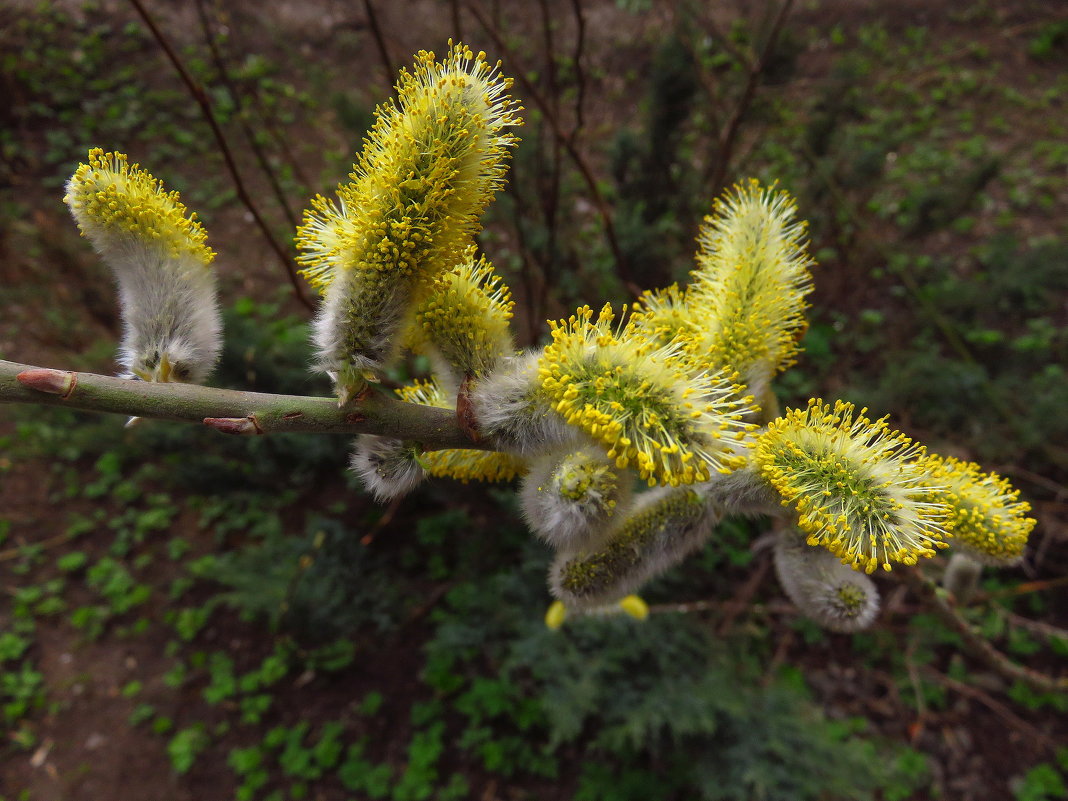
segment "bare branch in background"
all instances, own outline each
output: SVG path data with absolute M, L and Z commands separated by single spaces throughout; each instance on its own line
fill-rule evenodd
M 247 142 L 283 213 L 291 229 L 296 229 L 299 220 L 292 209 L 266 154 L 248 123 L 241 94 L 234 84 L 217 43 L 215 34 L 212 30 L 204 0 L 196 0 L 196 7 L 203 35 L 220 80 L 230 96 L 236 111 L 236 117 Z
M 139 14 L 155 40 L 172 64 L 200 109 L 212 132 L 230 175 L 239 199 L 251 215 L 257 226 L 284 267 L 296 297 L 300 303 L 310 310 L 314 310 L 314 304 L 305 296 L 296 273 L 295 264 L 276 239 L 251 198 L 245 186 L 230 148 L 212 110 L 210 101 L 203 87 L 193 79 L 176 53 L 158 28 L 140 0 L 129 0 Z
M 1068 676 L 1054 677 L 1017 664 L 993 646 L 990 641 L 974 628 L 946 599 L 934 581 L 924 576 L 919 570 L 913 568 L 901 570 L 905 582 L 927 607 L 932 609 L 947 626 L 961 637 L 965 649 L 1007 679 L 1014 681 L 1020 681 L 1041 692 L 1068 692 Z
M 585 42 L 585 19 L 582 6 L 582 0 L 572 0 L 571 4 L 576 26 L 575 47 L 572 59 L 575 72 L 576 96 L 574 107 L 575 123 L 570 134 L 571 139 L 577 138 L 584 125 L 584 108 L 586 85 L 586 80 L 583 65 L 583 57 Z
M 450 0 L 450 10 L 453 30 L 453 34 L 459 42 L 464 40 L 462 25 L 460 0 Z
M 394 77 L 396 73 L 375 9 L 371 0 L 364 0 L 364 6 L 386 78 L 386 86 L 390 92 L 394 92 Z
M 715 157 L 710 165 L 713 169 L 708 185 L 713 196 L 717 196 L 726 185 L 731 159 L 741 128 L 741 124 L 751 105 L 771 55 L 773 54 L 786 19 L 793 5 L 793 0 L 783 0 L 770 22 L 761 52 L 755 61 L 748 59 L 742 62 L 748 65 L 748 75 L 743 92 L 719 134 Z M 770 17 L 773 2 L 769 0 L 768 13 Z
M 576 166 L 586 185 L 591 199 L 601 220 L 605 238 L 624 283 L 629 291 L 636 296 L 642 294 L 640 286 L 629 273 L 616 234 L 611 210 L 601 192 L 591 167 L 569 134 L 565 133 L 551 106 L 527 77 L 527 71 L 515 53 L 507 44 L 499 28 L 476 3 L 469 2 L 466 7 L 475 17 L 493 40 L 498 49 L 511 64 L 511 71 L 522 85 L 527 98 L 538 107 L 545 120 Z

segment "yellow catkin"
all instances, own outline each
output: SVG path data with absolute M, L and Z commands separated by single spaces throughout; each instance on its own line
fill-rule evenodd
M 418 52 L 413 69 L 400 72 L 396 99 L 381 105 L 348 182 L 338 188 L 336 201 L 316 196 L 297 233 L 298 261 L 307 280 L 324 294 L 324 306 L 313 333 L 320 367 L 334 376 L 340 397 L 348 397 L 395 352 L 409 308 L 428 292 L 440 275 L 462 261 L 480 226 L 480 217 L 497 190 L 503 186 L 507 155 L 517 140 L 507 129 L 520 123 L 515 102 L 506 93 L 512 82 L 500 74 L 499 66 L 458 43 L 439 61 L 432 52 Z
M 814 398 L 805 409 L 794 409 L 769 424 L 766 432 L 759 436 L 752 456 L 762 478 L 780 493 L 783 505 L 795 508 L 799 526 L 806 534 L 810 545 L 826 547 L 846 564 L 871 574 L 878 566 L 889 571 L 893 563 L 915 564 L 918 558 L 931 556 L 945 544 L 948 507 L 925 491 L 927 479 L 923 462 L 924 448 L 888 426 L 885 418 L 872 422 L 851 404 L 838 401 L 831 405 Z
M 660 346 L 651 339 L 632 332 L 624 324 L 613 326 L 615 315 L 606 305 L 595 320 L 591 308 L 582 306 L 568 321 L 550 322 L 552 341 L 545 349 L 539 363 L 539 381 L 553 408 L 567 423 L 578 428 L 603 445 L 619 469 L 633 468 L 650 484 L 681 485 L 707 480 L 713 471 L 728 472 L 742 463 L 739 441 L 753 427 L 743 419 L 752 409 L 752 398 L 740 397 L 739 388 L 722 375 L 693 371 L 680 360 L 676 345 Z
M 68 183 L 64 200 L 69 206 L 82 233 L 102 252 L 125 247 L 132 243 L 151 249 L 160 249 L 169 257 L 190 256 L 207 267 L 217 255 L 206 244 L 206 233 L 194 213 L 188 213 L 177 192 L 164 190 L 162 183 L 137 164 L 131 164 L 125 154 L 94 148 L 89 151 L 88 162 L 80 164 Z
M 747 385 L 755 389 L 794 362 L 800 337 L 806 328 L 804 296 L 812 290 L 811 264 L 805 245 L 806 223 L 796 220 L 796 203 L 787 192 L 752 181 L 737 185 L 714 203 L 713 214 L 705 218 L 698 235 L 697 266 L 686 294 L 686 304 L 701 321 L 699 335 L 691 339 L 690 354 L 723 369 L 736 371 Z
M 512 480 L 526 473 L 527 465 L 525 460 L 515 454 L 472 449 L 447 449 L 424 452 L 420 457 L 420 462 L 428 474 L 435 477 L 451 478 L 466 483 L 470 481 L 489 482 L 504 482 Z M 452 404 L 436 383 L 431 381 L 418 381 L 395 390 L 399 397 L 407 402 L 444 408 L 451 408 Z
M 407 339 L 413 349 L 433 348 L 441 355 L 459 380 L 467 376 L 481 376 L 493 367 L 500 358 L 510 354 L 513 349 L 509 323 L 514 305 L 509 291 L 485 257 L 477 258 L 473 247 L 461 262 L 440 276 L 414 309 L 413 320 Z
M 397 85 L 397 99 L 376 108 L 376 119 L 347 183 L 339 187 L 337 201 L 316 196 L 297 234 L 303 275 L 318 289 L 327 287 L 342 269 L 389 273 L 406 276 L 417 271 L 431 279 L 460 260 L 493 193 L 503 185 L 507 151 L 518 141 L 506 129 L 520 124 L 517 105 L 506 93 L 512 82 L 484 57 L 457 43 L 440 62 L 432 52 L 420 51 L 411 71 L 403 70 Z
M 955 544 L 963 547 L 979 560 L 989 564 L 1011 563 L 1022 555 L 1036 521 L 1026 515 L 1030 510 L 1029 504 L 1019 500 L 1019 492 L 1005 479 L 995 473 L 982 471 L 978 464 L 930 454 L 925 461 L 930 477 L 932 498 L 948 504 L 950 511 L 947 526 Z

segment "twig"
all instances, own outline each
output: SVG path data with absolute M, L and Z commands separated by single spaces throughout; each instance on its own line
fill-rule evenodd
M 552 15 L 548 5 L 548 0 L 538 0 L 545 58 L 545 73 L 549 97 L 553 104 L 554 113 L 558 115 L 559 111 L 559 101 L 560 97 L 557 76 L 557 66 L 556 62 Z
M 1068 644 L 1068 630 L 1063 629 L 1052 625 L 1020 616 L 1000 606 L 992 607 L 998 615 L 1006 620 L 1009 625 L 1024 629 L 1040 636 L 1048 640 L 1054 638 L 1063 640 Z
M 65 532 L 42 541 L 38 542 L 29 543 L 0 551 L 0 562 L 9 561 L 16 558 L 22 554 L 24 548 L 29 547 L 36 547 L 45 549 L 68 542 L 72 538 L 71 534 Z
M 764 578 L 771 563 L 770 559 L 766 557 L 759 559 L 757 566 L 752 571 L 746 581 L 738 590 L 725 607 L 724 615 L 716 630 L 717 636 L 724 636 L 729 632 L 738 616 L 748 607 L 753 596 Z
M 339 408 L 336 399 L 249 392 L 176 383 L 153 383 L 94 374 L 51 370 L 0 360 L 0 403 L 25 403 L 183 422 L 204 423 L 225 433 L 248 434 L 291 432 L 350 435 L 367 433 L 413 441 L 428 450 L 448 448 L 488 449 L 487 443 L 474 443 L 458 428 L 454 411 L 401 402 L 377 393 L 369 393 L 356 405 Z M 53 373 L 54 381 L 42 381 L 42 374 Z M 18 377 L 30 373 L 29 385 Z
M 704 19 L 702 26 L 702 33 L 706 33 L 713 39 L 736 60 L 748 69 L 752 69 L 754 65 L 753 57 L 749 52 L 740 48 L 731 41 L 729 37 L 722 32 L 711 19 Z M 677 1 L 673 7 L 673 17 L 677 20 L 679 15 Z
M 1012 587 L 1001 589 L 996 591 L 977 594 L 973 601 L 978 602 L 1000 598 L 1019 596 L 1054 588 L 1068 585 L 1068 576 L 1062 576 L 1058 578 L 1026 582 Z
M 370 546 L 378 533 L 391 523 L 396 513 L 399 509 L 405 499 L 401 496 L 396 498 L 391 502 L 382 515 L 368 530 L 360 539 L 360 544 L 364 546 Z
M 688 614 L 698 612 L 721 612 L 732 602 L 719 599 L 705 599 L 695 601 L 675 603 L 654 604 L 649 607 L 649 614 Z M 797 611 L 795 606 L 785 601 L 772 601 L 767 603 L 757 604 L 750 604 L 748 608 L 753 614 L 758 616 L 766 612 L 792 615 L 796 616 Z
M 461 11 L 459 0 L 450 0 L 450 8 L 453 31 L 451 32 L 458 42 L 464 40 L 462 28 Z
M 1015 663 L 1006 655 L 1000 652 L 951 606 L 945 598 L 945 593 L 915 568 L 900 570 L 906 585 L 951 629 L 961 636 L 965 649 L 973 655 L 986 663 L 1005 678 L 1021 681 L 1041 692 L 1068 692 L 1068 677 L 1053 677 Z
M 517 247 L 522 263 L 520 276 L 527 290 L 521 294 L 525 298 L 527 310 L 527 332 L 525 344 L 533 344 L 540 334 L 543 315 L 546 278 L 543 271 L 538 266 L 528 244 L 525 229 L 525 218 L 522 212 L 522 200 L 523 172 L 519 164 L 513 163 L 510 172 L 510 183 L 514 200 L 510 205 L 511 212 L 517 243 Z
M 198 16 L 204 38 L 221 81 L 233 101 L 236 111 L 236 117 L 247 142 L 279 205 L 291 228 L 297 228 L 297 219 L 279 182 L 276 174 L 248 122 L 240 93 L 234 84 L 217 43 L 203 0 L 196 0 Z
M 836 180 L 822 166 L 819 159 L 803 139 L 798 141 L 801 151 L 835 204 L 835 210 L 846 215 L 857 231 L 867 235 L 867 242 L 873 250 L 889 263 L 891 254 L 872 233 L 870 224 L 856 212 L 856 205 L 851 202 Z M 896 273 L 914 301 L 918 304 L 926 316 L 938 329 L 948 344 L 962 361 L 968 364 L 975 364 L 976 360 L 967 344 L 946 318 L 923 291 L 920 283 L 907 267 Z M 981 388 L 987 401 L 1005 420 L 1013 420 L 1015 416 L 1010 404 L 993 391 L 989 383 L 982 383 Z M 1044 455 L 1056 464 L 1068 466 L 1068 453 L 1048 440 L 1044 440 L 1037 445 Z
M 1026 732 L 1044 747 L 1051 750 L 1059 745 L 1048 735 L 1017 715 L 1006 705 L 996 700 L 987 693 L 978 688 L 952 678 L 928 666 L 924 666 L 923 670 L 926 675 L 945 687 L 982 703 L 1006 722 L 1011 729 Z
M 386 78 L 386 85 L 390 91 L 394 91 L 394 77 L 396 73 L 373 5 L 371 0 L 364 0 L 364 6 Z
M 548 170 L 538 170 L 535 174 L 536 181 L 544 175 L 544 182 L 540 181 L 539 194 L 547 238 L 542 269 L 543 280 L 538 301 L 543 309 L 547 305 L 549 288 L 556 284 L 558 216 L 562 167 L 562 143 L 559 137 L 553 136 L 550 162 Z M 547 0 L 540 0 L 541 15 L 545 52 L 546 73 L 548 81 L 549 96 L 553 101 L 553 115 L 558 115 L 560 93 L 557 77 L 555 47 L 552 32 L 552 19 Z M 539 141 L 538 153 L 542 152 Z
M 1068 485 L 1057 482 L 1014 464 L 1007 469 L 1000 472 L 1013 474 L 1032 482 L 1054 493 L 1058 496 L 1068 496 Z
M 710 184 L 713 196 L 718 196 L 725 184 L 731 156 L 741 127 L 741 123 L 752 102 L 769 58 L 774 49 L 783 25 L 793 4 L 793 0 L 783 0 L 773 20 L 759 58 L 754 63 L 750 62 L 747 80 L 741 96 L 725 125 L 719 137 L 715 170 Z
M 181 60 L 160 31 L 140 0 L 129 0 L 139 14 L 159 46 L 163 50 L 200 109 L 213 134 L 239 198 L 252 217 L 273 251 L 285 269 L 295 295 L 299 302 L 311 311 L 315 306 L 304 295 L 292 261 L 278 242 L 252 200 L 244 184 L 235 160 L 224 135 L 216 119 L 207 94 L 202 86 L 194 80 L 184 66 Z
M 551 107 L 527 78 L 527 73 L 518 58 L 505 41 L 499 29 L 483 12 L 477 4 L 470 2 L 465 6 L 479 22 L 490 36 L 501 53 L 505 55 L 512 66 L 512 72 L 521 83 L 527 96 L 536 105 L 555 136 L 571 158 L 587 186 L 587 191 L 601 219 L 607 243 L 627 289 L 636 296 L 641 294 L 641 288 L 629 274 L 629 268 L 624 259 L 617 237 L 610 209 L 599 188 L 592 170 L 584 157 L 578 149 L 572 137 L 566 134 Z
M 576 139 L 584 125 L 584 108 L 586 84 L 582 58 L 585 44 L 585 19 L 582 6 L 582 0 L 572 0 L 571 4 L 576 26 L 575 48 L 572 60 L 575 73 L 576 94 L 575 105 L 575 123 L 569 135 L 570 139 Z
M 928 713 L 927 703 L 922 690 L 922 685 L 914 659 L 915 649 L 915 642 L 911 637 L 906 648 L 904 661 L 909 679 L 915 698 L 917 717 L 915 721 L 908 727 L 911 739 L 914 743 L 924 728 Z

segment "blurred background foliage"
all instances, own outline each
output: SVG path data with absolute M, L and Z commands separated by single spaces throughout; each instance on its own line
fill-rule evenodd
M 1024 565 L 990 575 L 969 619 L 1012 656 L 1042 670 L 1064 669 L 1068 555 L 1068 239 L 1068 14 L 1056 0 L 971 0 L 964 2 L 538 0 L 534 2 L 144 2 L 157 37 L 132 3 L 4 2 L 0 9 L 0 223 L 0 358 L 109 373 L 118 323 L 110 277 L 78 236 L 61 203 L 62 184 L 91 145 L 125 152 L 177 189 L 204 220 L 218 259 L 226 308 L 226 351 L 213 383 L 270 392 L 327 394 L 325 380 L 308 372 L 307 310 L 286 277 L 294 225 L 309 197 L 341 181 L 396 71 L 419 48 L 443 49 L 449 34 L 502 60 L 527 111 L 507 189 L 491 209 L 481 243 L 514 292 L 520 344 L 539 343 L 547 319 L 687 278 L 697 225 L 718 192 L 747 176 L 778 182 L 797 197 L 818 263 L 804 355 L 776 386 L 784 406 L 818 396 L 856 401 L 937 450 L 977 460 L 1009 477 L 1033 504 L 1039 524 Z M 430 483 L 399 504 L 376 506 L 344 471 L 348 442 L 322 437 L 225 438 L 191 427 L 121 421 L 40 408 L 7 408 L 0 420 L 0 703 L 8 736 L 0 746 L 0 799 L 98 798 L 377 799 L 1051 799 L 1068 797 L 1068 700 L 1007 682 L 961 654 L 959 641 L 886 579 L 887 609 L 872 631 L 850 637 L 819 632 L 782 601 L 758 541 L 768 521 L 726 522 L 698 556 L 648 587 L 651 619 L 581 618 L 552 633 L 543 626 L 547 550 L 524 533 L 508 489 Z M 162 48 L 170 46 L 213 115 L 223 146 Z

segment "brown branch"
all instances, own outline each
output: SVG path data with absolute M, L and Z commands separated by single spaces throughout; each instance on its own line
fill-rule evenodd
M 458 41 L 464 41 L 462 29 L 461 10 L 459 0 L 450 0 L 450 10 L 453 30 L 452 32 Z
M 296 229 L 298 222 L 296 216 L 291 207 L 266 154 L 248 123 L 241 95 L 232 79 L 216 40 L 203 0 L 196 0 L 196 6 L 201 29 L 220 80 L 233 101 L 236 111 L 236 117 L 248 144 L 277 201 L 291 229 Z
M 585 19 L 582 6 L 582 0 L 572 0 L 571 4 L 576 26 L 575 50 L 572 57 L 575 73 L 576 94 L 575 105 L 575 123 L 569 135 L 570 139 L 576 139 L 584 125 L 584 108 L 586 85 L 585 74 L 582 63 L 585 44 Z
M 986 706 L 1008 724 L 1011 730 L 1025 732 L 1043 747 L 1052 750 L 1058 745 L 1051 737 L 1017 715 L 1006 705 L 998 701 L 985 692 L 978 688 L 952 678 L 928 666 L 923 666 L 923 673 L 943 686 L 965 696 L 973 699 Z
M 512 49 L 508 47 L 500 30 L 483 12 L 477 4 L 469 2 L 466 6 L 494 41 L 498 49 L 507 59 L 530 101 L 536 105 L 555 136 L 571 158 L 587 186 L 587 190 L 601 220 L 607 244 L 627 289 L 636 296 L 641 295 L 642 289 L 629 273 L 629 268 L 624 259 L 618 241 L 610 209 L 599 188 L 591 167 L 577 147 L 573 138 L 565 133 L 551 106 L 528 79 L 526 70 Z
M 1062 576 L 1058 578 L 1025 582 L 1015 586 L 991 592 L 980 593 L 972 600 L 980 602 L 992 599 L 1019 596 L 1068 585 L 1068 576 Z
M 364 6 L 372 33 L 385 75 L 386 85 L 390 91 L 394 91 L 394 78 L 396 71 L 393 65 L 377 15 L 371 0 L 364 0 Z
M 311 311 L 315 305 L 305 297 L 295 271 L 295 265 L 275 238 L 247 191 L 230 148 L 214 114 L 207 94 L 202 86 L 192 78 L 179 57 L 157 26 L 140 0 L 129 0 L 139 14 L 155 40 L 169 60 L 200 109 L 211 130 L 241 202 L 249 212 L 274 253 L 282 264 L 299 302 Z
M 769 58 L 774 50 L 783 25 L 793 4 L 793 0 L 783 0 L 774 18 L 759 57 L 754 63 L 750 63 L 747 80 L 741 96 L 720 134 L 717 150 L 717 163 L 710 183 L 713 196 L 718 196 L 724 187 L 732 153 L 741 129 L 741 123 L 753 100 Z
M 816 155 L 802 138 L 797 142 L 802 155 L 807 161 L 835 205 L 835 210 L 847 216 L 856 231 L 866 237 L 864 241 L 872 250 L 889 263 L 892 255 L 873 232 L 870 223 L 856 211 L 856 204 L 852 203 L 833 176 L 825 169 Z M 923 290 L 920 281 L 905 267 L 895 273 L 924 314 L 935 326 L 958 357 L 967 364 L 976 364 L 977 360 L 964 340 Z M 992 390 L 990 382 L 980 384 L 987 403 L 999 413 L 1003 419 L 1012 421 L 1016 416 L 1008 401 Z M 1047 439 L 1039 442 L 1038 447 L 1045 456 L 1058 465 L 1068 465 L 1068 452 Z
M 1039 621 L 1032 620 L 1016 614 L 1000 606 L 994 606 L 995 613 L 1005 619 L 1010 626 L 1024 629 L 1046 639 L 1060 639 L 1068 643 L 1068 630 Z
M 905 583 L 947 626 L 961 637 L 966 650 L 1007 679 L 1020 681 L 1041 692 L 1068 692 L 1068 676 L 1056 677 L 1047 675 L 1015 663 L 1006 655 L 999 651 L 963 617 L 947 600 L 943 591 L 932 581 L 915 568 L 900 570 Z
M 752 599 L 764 578 L 771 564 L 771 560 L 766 555 L 762 558 L 758 556 L 758 563 L 742 586 L 737 590 L 735 594 L 725 607 L 724 615 L 716 630 L 717 636 L 724 636 L 728 634 L 738 616 L 749 606 Z
M 41 541 L 17 546 L 0 551 L 0 562 L 9 561 L 20 556 L 26 547 L 35 547 L 45 549 L 60 545 L 65 543 L 72 539 L 72 535 L 67 532 L 63 533 Z

